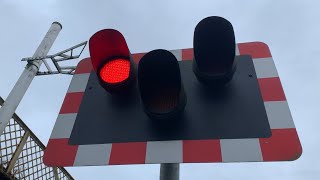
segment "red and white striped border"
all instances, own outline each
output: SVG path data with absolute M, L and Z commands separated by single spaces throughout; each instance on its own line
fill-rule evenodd
M 160 163 L 183 163 L 206 162 L 239 162 L 280 161 L 295 160 L 299 158 L 302 153 L 302 149 L 288 105 L 278 74 L 269 49 L 266 44 L 259 42 L 251 42 L 237 44 L 237 55 L 251 55 L 253 60 L 260 88 L 263 98 L 272 134 L 271 138 L 231 139 L 193 140 L 163 141 L 156 141 L 125 143 L 99 144 L 87 145 L 69 145 L 68 143 L 71 133 L 88 80 L 92 68 L 91 63 L 89 58 L 82 60 L 78 65 L 65 98 L 44 154 L 44 163 L 49 166 L 75 166 L 98 165 L 135 164 Z M 193 56 L 193 49 L 182 49 L 170 51 L 176 56 L 179 61 L 184 60 L 192 60 Z M 144 53 L 132 54 L 133 59 L 138 62 Z

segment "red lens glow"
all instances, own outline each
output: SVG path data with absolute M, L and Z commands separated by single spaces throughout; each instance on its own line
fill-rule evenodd
M 129 77 L 130 67 L 130 61 L 126 59 L 115 59 L 110 61 L 109 61 L 101 68 L 100 73 L 99 73 L 102 80 L 108 83 L 119 83 L 125 80 Z

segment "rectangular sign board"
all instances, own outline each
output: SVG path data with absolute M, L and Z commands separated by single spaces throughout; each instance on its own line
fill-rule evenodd
M 186 107 L 186 118 L 183 124 L 176 124 L 182 128 L 166 136 L 156 131 L 150 131 L 147 118 L 137 106 L 139 102 L 138 96 L 132 97 L 131 105 L 126 106 L 118 102 L 111 102 L 108 94 L 99 87 L 93 74 L 90 59 L 87 58 L 79 62 L 54 127 L 44 155 L 44 163 L 49 166 L 80 166 L 130 164 L 175 163 L 238 162 L 292 161 L 299 158 L 302 153 L 302 149 L 288 105 L 275 65 L 268 46 L 262 42 L 238 43 L 237 48 L 238 69 L 234 78 L 235 94 L 231 88 L 232 99 L 237 99 L 238 104 L 227 98 L 223 99 L 227 107 L 234 107 L 230 112 L 222 113 L 223 107 L 213 105 L 219 100 L 218 96 L 200 102 L 198 95 L 192 95 L 193 91 L 189 91 L 192 87 L 195 80 L 187 71 L 191 71 L 190 63 L 193 58 L 193 49 L 180 49 L 171 51 L 179 61 L 182 76 L 188 97 L 188 103 Z M 145 53 L 132 54 L 132 56 L 137 64 Z M 188 113 L 195 110 L 209 113 L 204 114 Z M 247 116 L 241 116 L 240 110 L 248 110 Z M 239 85 L 245 84 L 251 90 L 246 90 Z M 228 120 L 220 122 L 215 116 Z M 101 111 L 101 107 L 111 107 L 105 111 Z M 246 108 L 239 109 L 243 104 Z M 116 111 L 120 111 L 120 113 L 111 114 Z M 117 109 L 117 105 L 122 108 Z

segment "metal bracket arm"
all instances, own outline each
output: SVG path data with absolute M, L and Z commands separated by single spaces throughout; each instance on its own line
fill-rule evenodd
M 53 55 L 51 55 L 40 57 L 30 57 L 24 58 L 20 61 L 27 61 L 29 65 L 30 64 L 33 64 L 33 61 L 41 60 L 45 65 L 47 70 L 42 72 L 40 71 L 37 72 L 37 75 L 45 75 L 58 74 L 62 74 L 73 75 L 75 70 L 76 66 L 61 66 L 60 67 L 59 62 L 76 59 L 80 57 L 86 46 L 87 42 L 88 41 L 86 41 L 67 49 L 57 53 Z M 56 70 L 52 70 L 52 69 L 49 64 L 48 65 L 47 59 L 51 59 L 52 62 Z M 78 54 L 74 55 L 74 50 L 78 49 L 81 48 L 81 50 Z

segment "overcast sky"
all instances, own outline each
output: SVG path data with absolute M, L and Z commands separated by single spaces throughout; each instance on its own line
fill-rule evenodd
M 263 41 L 269 45 L 284 89 L 303 148 L 303 154 L 298 161 L 273 163 L 226 163 L 204 164 L 181 164 L 181 180 L 202 179 L 230 180 L 235 179 L 270 179 L 277 180 L 316 179 L 320 179 L 320 121 L 319 117 L 320 87 L 320 63 L 319 59 L 320 49 L 320 2 L 316 0 L 283 0 L 279 1 L 263 0 L 250 1 L 228 0 L 215 1 L 187 0 L 182 1 L 168 0 L 155 1 L 93 0 L 87 1 L 73 0 L 0 0 L 0 50 L 1 54 L 0 87 L 0 95 L 5 99 L 23 70 L 25 65 L 20 59 L 32 55 L 53 21 L 58 21 L 62 24 L 63 28 L 49 54 L 52 54 L 86 40 L 97 31 L 106 28 L 115 28 L 122 32 L 127 40 L 131 53 L 149 51 L 157 48 L 172 49 L 191 48 L 195 24 L 205 17 L 215 15 L 224 17 L 233 23 L 237 42 Z M 43 143 L 46 145 L 72 76 L 62 75 L 53 76 L 43 76 L 35 78 L 18 108 L 17 113 Z M 128 179 L 151 180 L 159 180 L 159 165 L 132 165 L 126 166 L 74 167 L 66 169 L 77 179 L 115 179 L 124 180 Z M 89 57 L 88 48 L 83 53 L 82 58 Z

